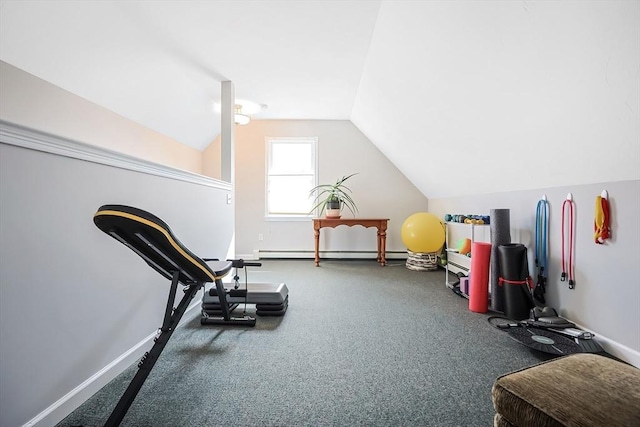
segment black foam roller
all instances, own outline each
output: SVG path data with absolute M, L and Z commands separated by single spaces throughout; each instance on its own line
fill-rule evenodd
M 490 221 L 491 243 L 492 244 L 490 266 L 490 277 L 489 281 L 491 292 L 491 310 L 498 312 L 504 312 L 504 289 L 499 286 L 499 279 L 501 275 L 498 257 L 498 249 L 500 245 L 511 244 L 510 227 L 510 209 L 490 209 Z
M 501 267 L 502 278 L 506 280 L 502 286 L 504 293 L 504 313 L 507 318 L 515 320 L 521 320 L 529 318 L 530 310 L 533 306 L 532 299 L 527 283 L 515 284 L 506 282 L 506 281 L 519 282 L 524 282 L 529 276 L 527 256 L 527 248 L 521 244 L 509 244 L 498 247 L 500 269 Z

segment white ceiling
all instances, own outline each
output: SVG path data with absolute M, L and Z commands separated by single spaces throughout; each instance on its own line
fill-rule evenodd
M 214 111 L 214 103 L 220 101 L 220 81 L 227 80 L 234 82 L 236 98 L 269 106 L 253 117 L 272 119 L 349 119 L 377 17 L 380 1 L 36 1 L 2 1 L 0 7 L 0 59 L 62 88 L 197 149 L 206 148 L 220 132 L 220 113 Z
M 640 179 L 640 1 L 608 0 L 554 2 L 485 0 L 413 1 L 51 1 L 0 1 L 0 59 L 185 144 L 202 150 L 220 133 L 220 116 L 211 109 L 220 96 L 220 81 L 234 81 L 236 97 L 269 106 L 253 118 L 351 120 L 425 196 L 435 198 Z

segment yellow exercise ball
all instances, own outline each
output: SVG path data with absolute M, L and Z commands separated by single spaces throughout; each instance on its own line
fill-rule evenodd
M 408 249 L 413 252 L 424 253 L 429 253 L 436 252 L 444 245 L 445 239 L 444 227 L 438 217 L 430 213 L 424 212 L 421 212 L 410 215 L 404 222 L 401 228 L 401 237 L 403 242 Z

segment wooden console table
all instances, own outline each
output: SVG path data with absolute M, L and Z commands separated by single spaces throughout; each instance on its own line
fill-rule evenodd
M 315 243 L 315 266 L 319 266 L 319 251 L 320 229 L 324 227 L 334 228 L 340 225 L 346 225 L 351 227 L 357 224 L 366 228 L 373 227 L 377 227 L 377 262 L 379 262 L 381 266 L 385 266 L 386 262 L 386 232 L 388 219 L 380 219 L 352 218 L 348 219 L 344 218 L 314 218 L 313 220 Z

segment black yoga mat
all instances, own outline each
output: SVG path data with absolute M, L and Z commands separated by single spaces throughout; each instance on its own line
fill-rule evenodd
M 521 244 L 508 244 L 499 246 L 498 250 L 500 267 L 503 280 L 502 286 L 504 293 L 504 313 L 506 317 L 515 320 L 521 320 L 529 318 L 530 314 L 530 310 L 533 306 L 532 298 L 527 283 L 516 284 L 507 282 L 526 282 L 529 275 L 527 256 L 527 248 Z
M 510 209 L 490 209 L 490 223 L 491 241 L 492 247 L 491 252 L 490 271 L 491 309 L 497 312 L 504 312 L 504 289 L 499 284 L 499 278 L 501 277 L 500 264 L 498 258 L 498 247 L 502 245 L 511 243 L 510 228 Z

